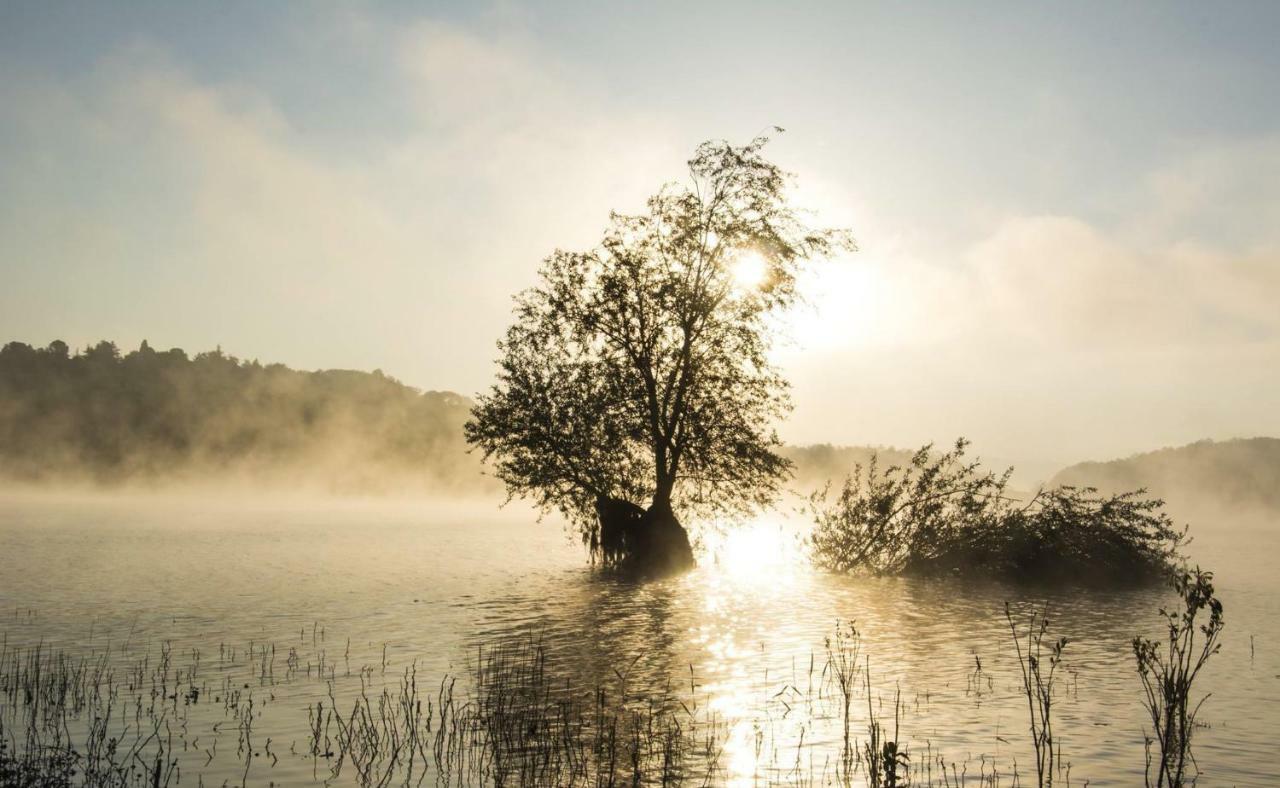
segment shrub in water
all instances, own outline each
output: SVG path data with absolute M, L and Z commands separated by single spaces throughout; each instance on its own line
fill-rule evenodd
M 833 496 L 829 487 L 810 496 L 810 509 L 816 524 L 809 542 L 817 565 L 838 572 L 864 572 L 881 575 L 970 573 L 1015 579 L 1092 582 L 1148 582 L 1168 575 L 1176 564 L 1183 539 L 1157 499 L 1146 498 L 1143 490 L 1107 496 L 1093 488 L 1057 487 L 1018 499 L 1007 490 L 1012 468 L 998 475 L 965 458 L 968 442 L 961 438 L 950 451 L 937 455 L 929 444 L 916 452 L 908 464 L 881 469 L 874 455 L 868 466 L 857 465 Z

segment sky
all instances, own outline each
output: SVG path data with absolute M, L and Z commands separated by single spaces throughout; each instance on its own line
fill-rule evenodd
M 684 162 L 702 139 L 746 140 L 775 125 L 786 128 L 767 149 L 795 177 L 793 200 L 858 238 L 859 252 L 816 265 L 778 361 L 793 382 L 794 413 L 779 429 L 786 441 L 910 446 L 968 436 L 979 454 L 1043 469 L 1205 439 L 1280 434 L 1280 5 L 1272 3 L 381 3 L 66 3 L 8 1 L 0 17 L 0 341 L 91 343 L 213 349 L 301 368 L 379 369 L 417 387 L 475 394 L 492 384 L 496 341 L 510 319 L 510 295 L 534 282 L 538 262 L 555 248 L 590 248 L 613 210 L 639 211 L 647 195 L 684 174 Z

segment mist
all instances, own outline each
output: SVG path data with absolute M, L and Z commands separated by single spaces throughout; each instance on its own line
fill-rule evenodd
M 218 348 L 189 355 L 182 349 L 154 350 L 147 342 L 127 352 L 106 339 L 75 352 L 56 339 L 41 349 L 13 341 L 0 348 L 0 488 L 11 496 L 21 491 L 96 496 L 113 492 L 211 500 L 227 492 L 299 502 L 312 498 L 399 498 L 407 500 L 502 500 L 502 486 L 486 473 L 478 452 L 469 450 L 462 431 L 474 402 L 450 391 L 420 391 L 379 370 L 298 371 L 283 364 L 240 359 Z M 1175 519 L 1194 525 L 1196 531 L 1273 526 L 1280 507 L 1280 439 L 1258 438 L 1215 442 L 1210 440 L 1121 458 L 1094 458 L 1046 473 L 1000 457 L 985 463 L 996 471 L 1012 466 L 1014 487 L 1024 497 L 1040 486 L 1090 486 L 1108 494 L 1140 489 L 1164 501 Z M 858 464 L 903 465 L 915 450 L 892 446 L 853 446 L 822 443 L 781 449 L 793 465 L 786 489 L 801 497 L 841 480 Z
M 384 374 L 339 370 L 300 372 L 282 365 L 240 360 L 217 349 L 189 357 L 180 348 L 157 352 L 144 342 L 140 348 L 123 354 L 107 340 L 72 355 L 64 343 L 56 341 L 41 349 L 10 342 L 0 352 L 0 474 L 10 485 L 112 489 L 238 488 L 351 495 L 496 495 L 500 491 L 481 474 L 479 458 L 468 452 L 461 432 L 471 402 L 452 392 L 420 392 Z
M 1051 484 L 1088 485 L 1109 493 L 1141 489 L 1164 501 L 1171 516 L 1191 526 L 1192 536 L 1217 531 L 1280 530 L 1280 438 L 1259 437 L 1222 441 L 1202 440 L 1182 447 L 1168 447 L 1123 458 L 1100 462 L 1083 462 L 1063 469 L 1050 480 Z

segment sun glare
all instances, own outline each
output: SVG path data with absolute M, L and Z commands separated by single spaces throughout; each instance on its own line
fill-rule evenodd
M 709 540 L 714 563 L 720 571 L 734 577 L 747 578 L 758 576 L 763 572 L 770 577 L 775 577 L 778 570 L 797 562 L 796 548 L 793 537 L 776 522 L 763 519 L 733 527 L 713 540 Z
M 736 258 L 731 267 L 731 271 L 735 285 L 741 290 L 746 291 L 758 288 L 763 282 L 768 271 L 767 262 L 758 252 L 748 251 L 742 253 Z

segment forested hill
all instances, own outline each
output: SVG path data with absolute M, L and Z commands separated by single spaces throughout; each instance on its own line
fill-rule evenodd
M 101 483 L 172 481 L 199 483 L 235 480 L 266 484 L 285 484 L 347 492 L 371 492 L 416 489 L 492 489 L 492 482 L 479 474 L 479 459 L 467 453 L 461 430 L 472 403 L 451 392 L 421 392 L 382 374 L 340 370 L 301 372 L 282 365 L 239 360 L 218 350 L 189 356 L 182 350 L 155 351 L 146 344 L 123 355 L 113 343 L 105 341 L 76 354 L 57 340 L 41 350 L 15 341 L 0 349 L 0 475 L 11 481 L 87 481 Z
M 1154 495 L 1165 499 L 1173 509 L 1191 512 L 1222 511 L 1249 511 L 1280 516 L 1280 439 L 1259 437 L 1215 442 L 1206 440 L 1175 448 L 1167 448 L 1109 462 L 1086 462 L 1068 467 L 1057 474 L 1051 483 L 1095 486 L 1107 492 L 1145 487 Z

